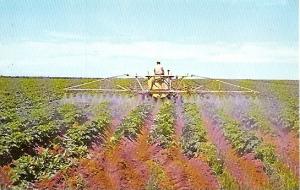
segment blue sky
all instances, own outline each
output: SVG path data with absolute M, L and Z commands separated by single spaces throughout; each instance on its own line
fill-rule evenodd
M 211 77 L 224 78 L 286 79 L 298 79 L 298 0 L 187 0 L 60 0 L 0 0 L 0 75 L 53 76 L 61 76 L 100 77 L 126 73 L 143 75 L 152 70 L 156 60 L 160 60 L 165 68 L 171 69 L 174 74 L 184 74 L 188 73 Z

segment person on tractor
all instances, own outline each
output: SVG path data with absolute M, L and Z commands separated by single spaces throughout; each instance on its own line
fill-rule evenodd
M 157 75 L 164 75 L 164 70 L 159 61 L 157 61 L 157 64 L 154 69 L 154 74 Z

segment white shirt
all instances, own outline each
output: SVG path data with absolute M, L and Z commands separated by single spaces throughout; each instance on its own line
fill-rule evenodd
M 163 67 L 161 65 L 157 64 L 154 69 L 154 74 L 157 75 L 163 75 L 164 73 Z

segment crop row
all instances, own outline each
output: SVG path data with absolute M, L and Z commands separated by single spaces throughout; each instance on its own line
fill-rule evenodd
M 114 133 L 110 140 L 105 144 L 110 146 L 104 146 L 101 150 L 108 154 L 101 154 L 101 152 L 94 152 L 87 158 L 83 158 L 79 159 L 77 164 L 72 167 L 69 167 L 67 170 L 59 172 L 52 178 L 42 180 L 37 183 L 39 188 L 44 187 L 47 189 L 53 187 L 48 183 L 53 180 L 57 180 L 63 175 L 65 180 L 66 175 L 70 178 L 75 177 L 78 175 L 83 175 L 84 184 L 80 184 L 85 188 L 89 187 L 90 183 L 94 187 L 96 183 L 101 186 L 109 189 L 119 184 L 120 183 L 119 179 L 113 180 L 116 184 L 109 185 L 112 179 L 108 176 L 114 175 L 116 174 L 110 173 L 107 175 L 106 167 L 105 171 L 101 170 L 104 164 L 108 167 L 107 163 L 114 165 L 111 159 L 111 153 L 119 155 L 117 156 L 115 155 L 113 159 L 114 161 L 119 160 L 127 164 L 127 159 L 120 157 L 119 153 L 128 151 L 128 154 L 132 154 L 125 146 L 121 150 L 119 146 L 123 146 L 124 144 L 120 142 L 123 137 L 127 137 L 131 140 L 135 140 L 139 132 L 145 121 L 149 115 L 151 106 L 146 104 L 142 104 L 133 109 L 121 122 L 121 123 Z M 61 180 L 58 182 L 62 184 L 54 184 L 59 186 L 64 185 L 72 189 L 76 187 L 73 186 L 80 185 L 78 181 L 76 184 L 68 184 L 70 182 Z M 102 176 L 103 178 L 94 181 L 94 177 L 91 176 Z M 133 171 L 134 174 L 134 168 L 128 168 L 127 170 Z M 119 167 L 119 165 L 116 165 L 112 167 Z M 113 172 L 122 172 L 118 170 Z M 123 166 L 120 170 L 124 170 Z M 88 171 L 93 171 L 91 172 L 86 173 Z M 126 174 L 129 175 L 135 175 L 133 174 Z M 120 150 L 117 153 L 116 150 Z
M 276 95 L 283 105 L 282 115 L 285 121 L 286 121 L 285 126 L 286 127 L 295 131 L 298 131 L 299 129 L 299 99 L 291 94 L 291 92 L 289 88 L 287 88 L 285 83 L 272 83 L 271 85 L 271 89 L 274 94 Z
M 87 146 L 93 141 L 95 137 L 99 136 L 99 134 L 103 134 L 109 125 L 111 121 L 111 116 L 108 108 L 110 103 L 106 102 L 102 102 L 104 103 L 100 103 L 95 109 L 95 112 L 96 118 L 92 121 L 88 123 L 85 123 L 81 125 L 76 125 L 67 130 L 63 143 L 64 147 L 70 152 L 72 156 L 79 157 L 85 155 L 87 152 Z
M 272 132 L 271 123 L 265 116 L 263 112 L 262 111 L 259 106 L 255 105 L 254 105 L 250 108 L 249 112 L 244 120 L 246 121 L 245 125 L 252 125 L 252 127 L 249 127 L 245 126 L 248 128 L 252 128 L 256 130 L 259 130 L 264 133 L 268 133 Z M 251 121 L 250 123 L 249 121 L 249 117 Z
M 139 105 L 129 113 L 127 117 L 124 118 L 121 124 L 116 130 L 112 138 L 111 139 L 112 142 L 115 143 L 119 142 L 123 136 L 126 137 L 130 139 L 135 139 L 140 131 L 140 130 L 144 123 L 146 119 L 150 112 L 151 106 L 147 104 L 142 104 L 140 105 Z
M 83 116 L 77 109 L 74 105 L 63 105 L 56 110 L 52 114 L 43 110 L 34 110 L 34 116 L 31 120 L 32 125 L 28 126 L 28 123 L 23 123 L 18 120 L 14 122 L 10 122 L 4 125 L 0 129 L 0 134 L 4 137 L 0 139 L 0 160 L 1 165 L 9 162 L 13 159 L 16 159 L 25 153 L 34 154 L 33 147 L 40 146 L 46 146 L 55 137 L 60 133 L 64 131 L 71 123 L 82 118 Z
M 45 178 L 48 178 L 59 170 L 66 168 L 76 163 L 76 158 L 84 156 L 87 152 L 87 148 L 93 140 L 103 133 L 105 129 L 109 126 L 111 120 L 107 101 L 97 106 L 96 110 L 97 110 L 95 119 L 88 123 L 80 124 L 76 121 L 72 126 L 67 129 L 62 139 L 57 139 L 57 141 L 52 143 L 48 148 L 39 148 L 37 155 L 24 155 L 22 156 L 11 164 L 11 170 L 10 174 L 13 185 L 22 188 L 26 188 L 31 182 Z M 74 115 L 71 117 L 70 113 L 64 118 L 66 122 L 70 122 L 73 120 L 72 117 L 76 117 L 76 111 L 73 110 Z M 72 106 L 68 105 L 63 109 L 72 110 Z
M 261 143 L 261 142 L 254 134 L 249 131 L 241 130 L 241 123 L 231 118 L 227 115 L 225 114 L 221 111 L 220 113 L 223 123 L 224 134 L 226 138 L 230 141 L 233 146 L 241 156 L 247 153 L 253 152 Z
M 218 178 L 222 188 L 227 189 L 238 188 L 235 180 L 224 166 L 224 160 L 221 159 L 216 146 L 208 140 L 207 136 L 207 132 L 202 119 L 198 105 L 194 103 L 184 103 L 184 121 L 185 121 L 182 139 L 182 147 L 185 154 L 189 157 L 194 157 L 198 155 L 205 159 L 205 160 L 211 168 L 214 173 Z
M 223 124 L 225 137 L 229 140 L 236 150 L 242 155 L 246 153 L 253 152 L 257 158 L 263 162 L 266 173 L 269 175 L 271 184 L 273 187 L 287 189 L 298 189 L 298 182 L 296 177 L 292 173 L 280 160 L 276 154 L 274 146 L 263 141 L 258 139 L 252 131 L 243 130 L 243 127 L 239 121 L 232 119 L 227 115 L 222 114 Z M 255 124 L 257 125 L 257 129 L 264 131 L 268 130 L 270 128 L 267 126 L 260 126 L 263 125 L 268 125 L 267 121 L 259 116 L 255 115 L 250 118 L 255 118 Z M 250 115 L 254 112 L 250 112 Z
M 161 106 L 161 107 L 154 120 L 154 124 L 153 129 L 150 133 L 152 142 L 158 142 L 160 146 L 164 147 L 168 147 L 172 145 L 174 142 L 174 137 L 173 139 L 174 134 L 175 114 L 174 105 L 169 101 L 165 101 Z
M 24 153 L 28 153 L 33 154 L 33 147 L 40 145 L 45 145 L 62 130 L 66 126 L 62 123 L 60 118 L 65 116 L 64 114 L 71 115 L 70 109 L 63 113 L 59 113 L 59 107 L 57 110 L 51 102 L 61 96 L 64 87 L 68 86 L 68 81 L 63 79 L 55 79 L 51 84 L 55 86 L 53 88 L 49 88 L 49 84 L 43 85 L 45 80 L 29 79 L 17 79 L 13 80 L 5 78 L 0 79 L 2 87 L 0 91 L 1 100 L 0 101 L 0 126 L 0 135 L 4 137 L 0 141 L 0 151 L 1 165 L 9 162 L 13 159 L 17 158 Z
M 30 121 L 31 111 L 33 109 L 39 110 L 40 109 L 45 109 L 45 106 L 47 106 L 48 111 L 52 109 L 56 106 L 55 101 L 59 99 L 63 96 L 64 92 L 64 88 L 73 84 L 81 82 L 77 80 L 65 79 L 42 79 L 20 78 L 0 78 L 0 125 L 2 125 L 10 122 L 19 121 L 25 122 L 26 121 Z
M 217 156 L 217 150 L 215 146 L 207 140 L 207 132 L 203 124 L 203 122 L 199 112 L 199 109 L 197 105 L 193 103 L 186 103 L 184 106 L 184 114 L 185 125 L 183 130 L 182 143 L 182 147 L 185 154 L 189 157 L 201 155 L 205 157 L 209 165 L 213 170 L 217 174 L 221 174 L 223 171 L 223 164 L 221 160 Z
M 255 153 L 257 158 L 263 161 L 265 167 L 266 173 L 270 176 L 270 180 L 273 185 L 274 186 L 279 189 L 298 189 L 298 181 L 296 176 L 292 172 L 280 159 L 275 152 L 275 145 L 262 141 L 260 145 L 255 149 Z M 252 109 L 244 118 L 246 119 L 249 118 L 253 120 L 255 126 L 257 126 L 253 129 L 259 133 L 265 134 L 271 132 L 270 121 L 266 119 L 261 111 L 258 107 L 253 107 L 256 109 Z
M 2 123 L 2 125 L 15 120 L 18 116 L 16 110 L 20 102 L 18 98 L 17 99 L 18 94 L 16 93 L 17 91 L 16 89 L 18 86 L 14 84 L 14 81 L 7 79 L 3 79 L 1 80 L 0 81 L 0 126 Z

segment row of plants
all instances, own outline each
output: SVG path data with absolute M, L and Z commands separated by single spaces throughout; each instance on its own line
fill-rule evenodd
M 236 181 L 233 177 L 224 166 L 224 160 L 220 156 L 215 145 L 208 140 L 207 136 L 207 132 L 200 114 L 199 112 L 200 110 L 197 104 L 193 103 L 184 103 L 184 117 L 185 125 L 183 130 L 182 143 L 182 147 L 185 154 L 189 157 L 196 157 L 199 155 L 206 161 L 211 168 L 213 172 L 218 178 L 222 189 L 238 189 L 238 185 Z
M 53 115 L 49 115 L 49 113 L 44 110 L 34 110 L 34 117 L 29 118 L 32 125 L 28 126 L 28 123 L 19 121 L 11 122 L 1 126 L 0 133 L 3 136 L 0 140 L 0 164 L 2 165 L 8 163 L 14 159 L 18 158 L 25 153 L 30 154 L 34 154 L 34 148 L 38 146 L 42 146 L 47 147 L 52 140 L 58 135 L 66 130 L 70 125 L 76 121 L 78 122 L 85 116 L 73 105 L 67 104 L 63 105 L 56 110 Z
M 263 161 L 264 166 L 266 172 L 270 178 L 272 185 L 278 189 L 299 189 L 298 179 L 297 178 L 288 167 L 284 165 L 284 164 L 276 154 L 275 149 L 275 145 L 267 143 L 262 141 L 260 145 L 256 148 L 254 152 L 257 158 Z M 261 110 L 256 106 L 250 110 L 246 117 L 254 118 L 255 126 L 254 130 L 258 131 L 256 132 L 265 134 L 271 132 L 272 132 L 271 125 L 270 121 L 265 118 Z
M 198 156 L 200 148 L 203 144 L 207 142 L 207 132 L 203 126 L 203 123 L 201 118 L 199 114 L 199 110 L 197 105 L 193 103 L 185 103 L 184 106 L 184 125 L 182 137 L 182 142 L 181 144 L 185 154 L 189 157 Z
M 175 130 L 174 132 L 175 116 L 175 111 L 174 106 L 171 101 L 165 101 L 161 106 L 159 111 L 156 116 L 154 120 L 154 125 L 150 133 L 150 136 L 151 142 L 158 142 L 160 146 L 165 147 L 163 148 L 169 147 L 174 144 L 174 136 Z
M 79 124 L 86 120 L 83 114 L 73 105 L 66 105 L 60 106 L 58 102 L 54 102 L 63 96 L 64 92 L 64 88 L 75 82 L 80 82 L 80 80 L 66 79 L 44 79 L 22 78 L 0 78 L 0 98 L 1 96 L 0 105 L 0 134 L 3 138 L 0 139 L 0 159 L 1 165 L 9 163 L 23 155 L 27 156 L 32 160 L 37 156 L 36 147 L 42 146 L 48 148 L 52 147 L 52 143 L 60 140 L 57 135 L 64 134 L 67 129 L 76 123 Z M 66 144 L 70 145 L 73 143 L 68 143 Z
M 121 124 L 116 130 L 114 134 L 111 138 L 112 143 L 116 143 L 120 141 L 122 137 L 125 137 L 129 139 L 135 139 L 140 131 L 145 121 L 145 120 L 149 114 L 151 109 L 151 106 L 148 104 L 143 104 L 139 105 L 134 109 L 122 120 Z
M 237 151 L 240 155 L 243 155 L 247 153 L 254 152 L 255 149 L 261 144 L 261 140 L 260 139 L 256 137 L 254 133 L 250 131 L 242 130 L 242 127 L 240 122 L 231 118 L 227 115 L 221 110 L 219 112 L 219 116 L 220 116 L 223 122 L 223 124 L 224 136 L 230 141 L 232 145 Z
M 265 134 L 267 133 L 271 133 L 273 132 L 271 127 L 271 123 L 265 116 L 265 115 L 261 109 L 258 105 L 254 105 L 253 107 L 252 105 L 246 117 L 246 120 L 249 120 L 249 117 L 253 122 L 253 129 L 258 130 Z
M 109 126 L 111 122 L 111 116 L 109 110 L 109 105 L 106 101 L 98 105 L 95 109 L 95 113 L 96 117 L 93 121 L 81 124 L 75 120 L 71 127 L 67 129 L 63 137 L 58 139 L 54 142 L 47 148 L 39 148 L 37 155 L 24 155 L 15 161 L 11 165 L 11 176 L 12 184 L 16 187 L 23 188 L 27 188 L 31 185 L 36 181 L 43 179 L 52 177 L 57 171 L 67 168 L 77 163 L 77 159 L 85 156 L 88 152 L 88 148 L 95 139 L 103 134 L 104 132 Z M 69 118 L 66 117 L 66 122 L 70 122 L 70 116 Z M 73 112 L 76 118 L 76 112 Z
M 1 78 L 0 81 L 1 88 L 0 93 L 1 98 L 0 103 L 1 112 L 0 117 L 0 134 L 3 138 L 0 139 L 0 164 L 2 165 L 9 162 L 13 159 L 16 159 L 24 153 L 34 154 L 32 150 L 36 146 L 46 146 L 50 139 L 51 139 L 61 132 L 61 128 L 66 126 L 60 120 L 62 116 L 59 112 L 58 104 L 50 103 L 59 98 L 55 92 L 62 94 L 64 88 L 69 83 L 64 81 L 70 81 L 63 79 L 53 79 L 56 83 L 55 88 L 50 88 L 52 80 L 48 79 L 22 78 Z
M 285 166 L 281 160 L 278 157 L 275 152 L 275 150 L 274 146 L 270 144 L 262 143 L 262 145 L 258 146 L 255 151 L 255 154 L 257 158 L 263 161 L 266 173 L 270 176 L 270 179 L 272 184 L 274 188 L 279 189 L 299 189 L 299 183 L 298 178 L 294 175 L 293 174 L 289 168 Z
M 99 137 L 100 134 L 104 134 L 104 131 L 108 128 L 110 123 L 111 123 L 111 114 L 109 111 L 109 103 L 107 102 L 101 102 L 95 109 L 95 114 L 96 116 L 94 120 L 88 123 L 86 123 L 79 125 L 75 125 L 69 129 L 67 131 L 64 137 L 63 145 L 71 154 L 72 152 L 72 156 L 79 157 L 84 156 L 87 152 L 87 148 L 96 137 Z
M 0 125 L 15 121 L 16 120 L 25 120 L 31 113 L 30 109 L 39 109 L 47 106 L 49 110 L 58 105 L 53 103 L 62 97 L 64 93 L 64 89 L 70 85 L 79 83 L 82 80 L 66 79 L 58 79 L 36 78 L 13 78 L 1 77 L 0 80 Z
M 9 123 L 7 127 L 10 127 L 10 131 L 6 131 L 8 132 L 3 134 L 5 135 L 0 139 L 0 164 L 2 165 L 9 162 L 13 159 L 17 159 L 21 155 L 25 153 L 33 154 L 33 148 L 38 145 L 44 145 L 50 142 L 48 141 L 56 136 L 59 132 L 60 124 L 56 122 L 50 122 L 46 124 L 38 125 L 28 129 L 24 130 L 19 130 L 26 127 L 21 124 L 17 122 Z
M 39 154 L 34 156 L 28 155 L 24 155 L 15 161 L 10 165 L 10 170 L 8 175 L 10 176 L 10 185 L 4 184 L 7 187 L 15 189 L 24 189 L 33 188 L 34 181 L 40 180 L 45 178 L 49 178 L 58 171 L 67 168 L 73 164 L 74 164 L 74 160 L 68 156 L 68 152 L 63 150 L 58 146 L 44 149 L 39 147 Z
M 42 85 L 42 79 L 33 79 L 27 78 L 21 79 L 1 78 L 0 81 L 1 88 L 0 93 L 1 100 L 0 101 L 0 125 L 4 125 L 11 122 L 20 122 L 27 127 L 37 125 L 37 120 L 43 122 L 47 122 L 50 118 L 54 111 L 54 105 L 49 103 L 51 95 L 51 93 L 47 93 L 49 90 L 46 85 Z
M 298 97 L 293 95 L 291 92 L 290 88 L 287 87 L 288 84 L 283 82 L 273 82 L 270 89 L 272 92 L 280 100 L 283 105 L 281 114 L 285 121 L 285 127 L 288 129 L 293 130 L 297 132 L 299 129 L 299 99 Z
M 245 126 L 242 126 L 241 122 L 232 119 L 222 113 L 222 118 L 225 122 L 223 126 L 224 126 L 224 133 L 226 138 L 230 140 L 231 144 L 236 148 L 238 152 L 242 155 L 246 153 L 253 152 L 257 158 L 263 162 L 264 168 L 267 174 L 270 178 L 271 185 L 275 188 L 282 189 L 298 189 L 299 187 L 297 177 L 294 176 L 290 169 L 285 166 L 275 153 L 275 149 L 274 145 L 266 143 L 262 140 L 258 139 L 253 132 L 254 131 L 245 130 Z M 260 111 L 257 107 L 254 113 L 253 110 L 248 113 L 251 117 L 251 118 L 255 118 L 254 124 L 258 126 L 254 130 L 259 130 L 264 133 L 269 131 L 270 127 L 268 121 L 264 118 L 256 114 Z
M 11 122 L 17 119 L 18 117 L 17 111 L 17 107 L 20 101 L 20 100 L 18 97 L 17 91 L 18 85 L 14 83 L 16 82 L 7 78 L 0 78 L 0 125 L 7 124 L 5 123 Z
M 148 160 L 146 163 L 148 166 L 150 173 L 150 175 L 146 185 L 145 184 L 145 189 L 147 190 L 166 189 L 174 189 L 170 178 L 167 173 L 160 164 L 152 160 Z
M 120 157 L 120 151 L 129 151 L 128 154 L 131 154 L 129 150 L 125 150 L 128 148 L 121 143 L 118 142 L 124 137 L 130 138 L 131 140 L 135 139 L 144 123 L 150 112 L 150 105 L 142 104 L 133 109 L 121 122 L 121 123 L 116 130 L 112 135 L 111 139 L 103 138 L 108 141 L 106 141 L 105 148 L 100 149 L 106 153 L 104 155 L 100 152 L 91 151 L 94 153 L 89 155 L 89 157 L 85 158 L 79 160 L 75 167 L 69 168 L 68 170 L 62 171 L 56 174 L 53 178 L 39 181 L 39 183 L 37 183 L 37 187 L 41 188 L 50 189 L 55 187 L 60 189 L 63 186 L 68 189 L 80 188 L 103 189 L 111 189 L 119 185 L 120 185 L 121 180 L 129 179 L 137 175 L 131 173 L 136 169 L 130 166 L 126 167 L 124 166 L 128 164 L 126 159 Z M 123 163 L 121 167 L 119 164 L 111 166 L 111 159 L 119 163 Z M 115 178 L 113 177 L 120 173 L 118 172 L 125 172 L 130 172 L 119 177 Z M 111 173 L 110 167 L 117 167 Z M 70 179 L 77 179 L 70 183 Z M 118 148 L 120 144 L 123 148 Z M 93 111 L 97 110 L 100 111 L 101 109 L 96 109 Z M 122 187 L 119 188 L 124 188 L 128 186 Z
M 217 151 L 216 147 L 212 143 L 208 141 L 207 136 L 207 132 L 205 128 L 200 115 L 198 106 L 194 103 L 184 103 L 184 126 L 182 138 L 182 143 L 181 144 L 185 154 L 189 157 L 196 157 L 200 154 L 204 157 L 216 175 L 222 174 L 223 170 L 223 161 L 217 157 Z

